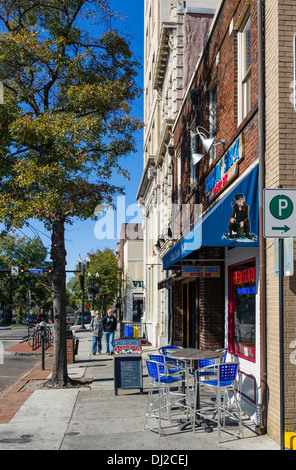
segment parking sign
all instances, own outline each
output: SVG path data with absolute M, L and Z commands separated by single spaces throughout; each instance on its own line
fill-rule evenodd
M 296 238 L 296 189 L 264 189 L 264 238 Z

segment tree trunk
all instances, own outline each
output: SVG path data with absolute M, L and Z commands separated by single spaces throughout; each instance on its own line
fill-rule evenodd
M 64 219 L 61 217 L 57 217 L 53 223 L 52 228 L 52 234 L 51 257 L 53 265 L 52 276 L 52 289 L 53 307 L 54 329 L 54 362 L 53 366 L 52 377 L 50 381 L 53 386 L 58 386 L 62 387 L 66 386 L 69 380 L 67 368 L 67 337 L 66 314 L 66 274 L 65 270 L 66 266 L 66 256 L 64 232 Z

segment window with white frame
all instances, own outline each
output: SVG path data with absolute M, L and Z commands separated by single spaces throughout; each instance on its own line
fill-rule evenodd
M 251 107 L 251 65 L 252 61 L 251 48 L 251 24 L 250 11 L 248 11 L 238 31 L 238 124 L 240 124 L 250 111 Z

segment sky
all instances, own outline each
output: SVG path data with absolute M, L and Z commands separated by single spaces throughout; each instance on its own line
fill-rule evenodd
M 109 230 L 106 234 L 106 238 L 103 238 L 105 229 L 102 223 L 97 223 L 91 220 L 85 221 L 74 221 L 74 225 L 66 227 L 65 237 L 67 256 L 67 271 L 75 270 L 77 263 L 77 259 L 79 255 L 85 260 L 86 255 L 107 248 L 116 249 L 118 230 L 117 224 L 121 225 L 124 222 L 141 222 L 140 214 L 137 205 L 136 197 L 141 179 L 143 167 L 143 131 L 141 130 L 136 134 L 137 148 L 137 153 L 122 161 L 122 166 L 130 172 L 130 179 L 129 181 L 116 174 L 112 183 L 125 187 L 125 200 L 121 199 L 119 201 L 120 210 L 114 213 L 114 232 Z M 117 11 L 123 14 L 124 19 L 117 22 L 116 27 L 129 36 L 133 52 L 140 62 L 143 63 L 144 32 L 144 0 L 111 0 L 112 7 Z M 16 231 L 21 236 L 26 236 L 33 237 L 38 234 L 46 247 L 50 250 L 50 234 L 46 232 L 42 224 L 34 220 L 30 220 L 30 226 L 33 228 L 28 228 Z M 134 102 L 132 113 L 135 116 L 143 120 L 143 97 L 141 97 Z M 139 73 L 137 81 L 139 86 L 143 89 L 143 69 Z M 67 280 L 73 275 L 68 273 Z M 113 215 L 109 212 L 109 216 Z

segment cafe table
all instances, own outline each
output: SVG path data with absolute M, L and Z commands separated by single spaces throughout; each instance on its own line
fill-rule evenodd
M 203 350 L 192 348 L 179 348 L 167 351 L 167 356 L 175 359 L 179 359 L 187 362 L 187 371 L 190 364 L 194 363 L 194 369 L 198 369 L 198 361 L 208 359 L 220 359 L 226 355 L 224 351 Z M 203 417 L 197 418 L 195 415 L 195 425 L 203 427 L 206 432 L 211 432 L 212 430 L 205 421 Z M 182 423 L 179 430 L 183 430 L 190 425 L 191 427 L 191 421 L 187 419 L 184 423 L 182 419 L 181 421 Z M 197 409 L 199 409 L 199 385 L 196 389 L 196 397 Z

